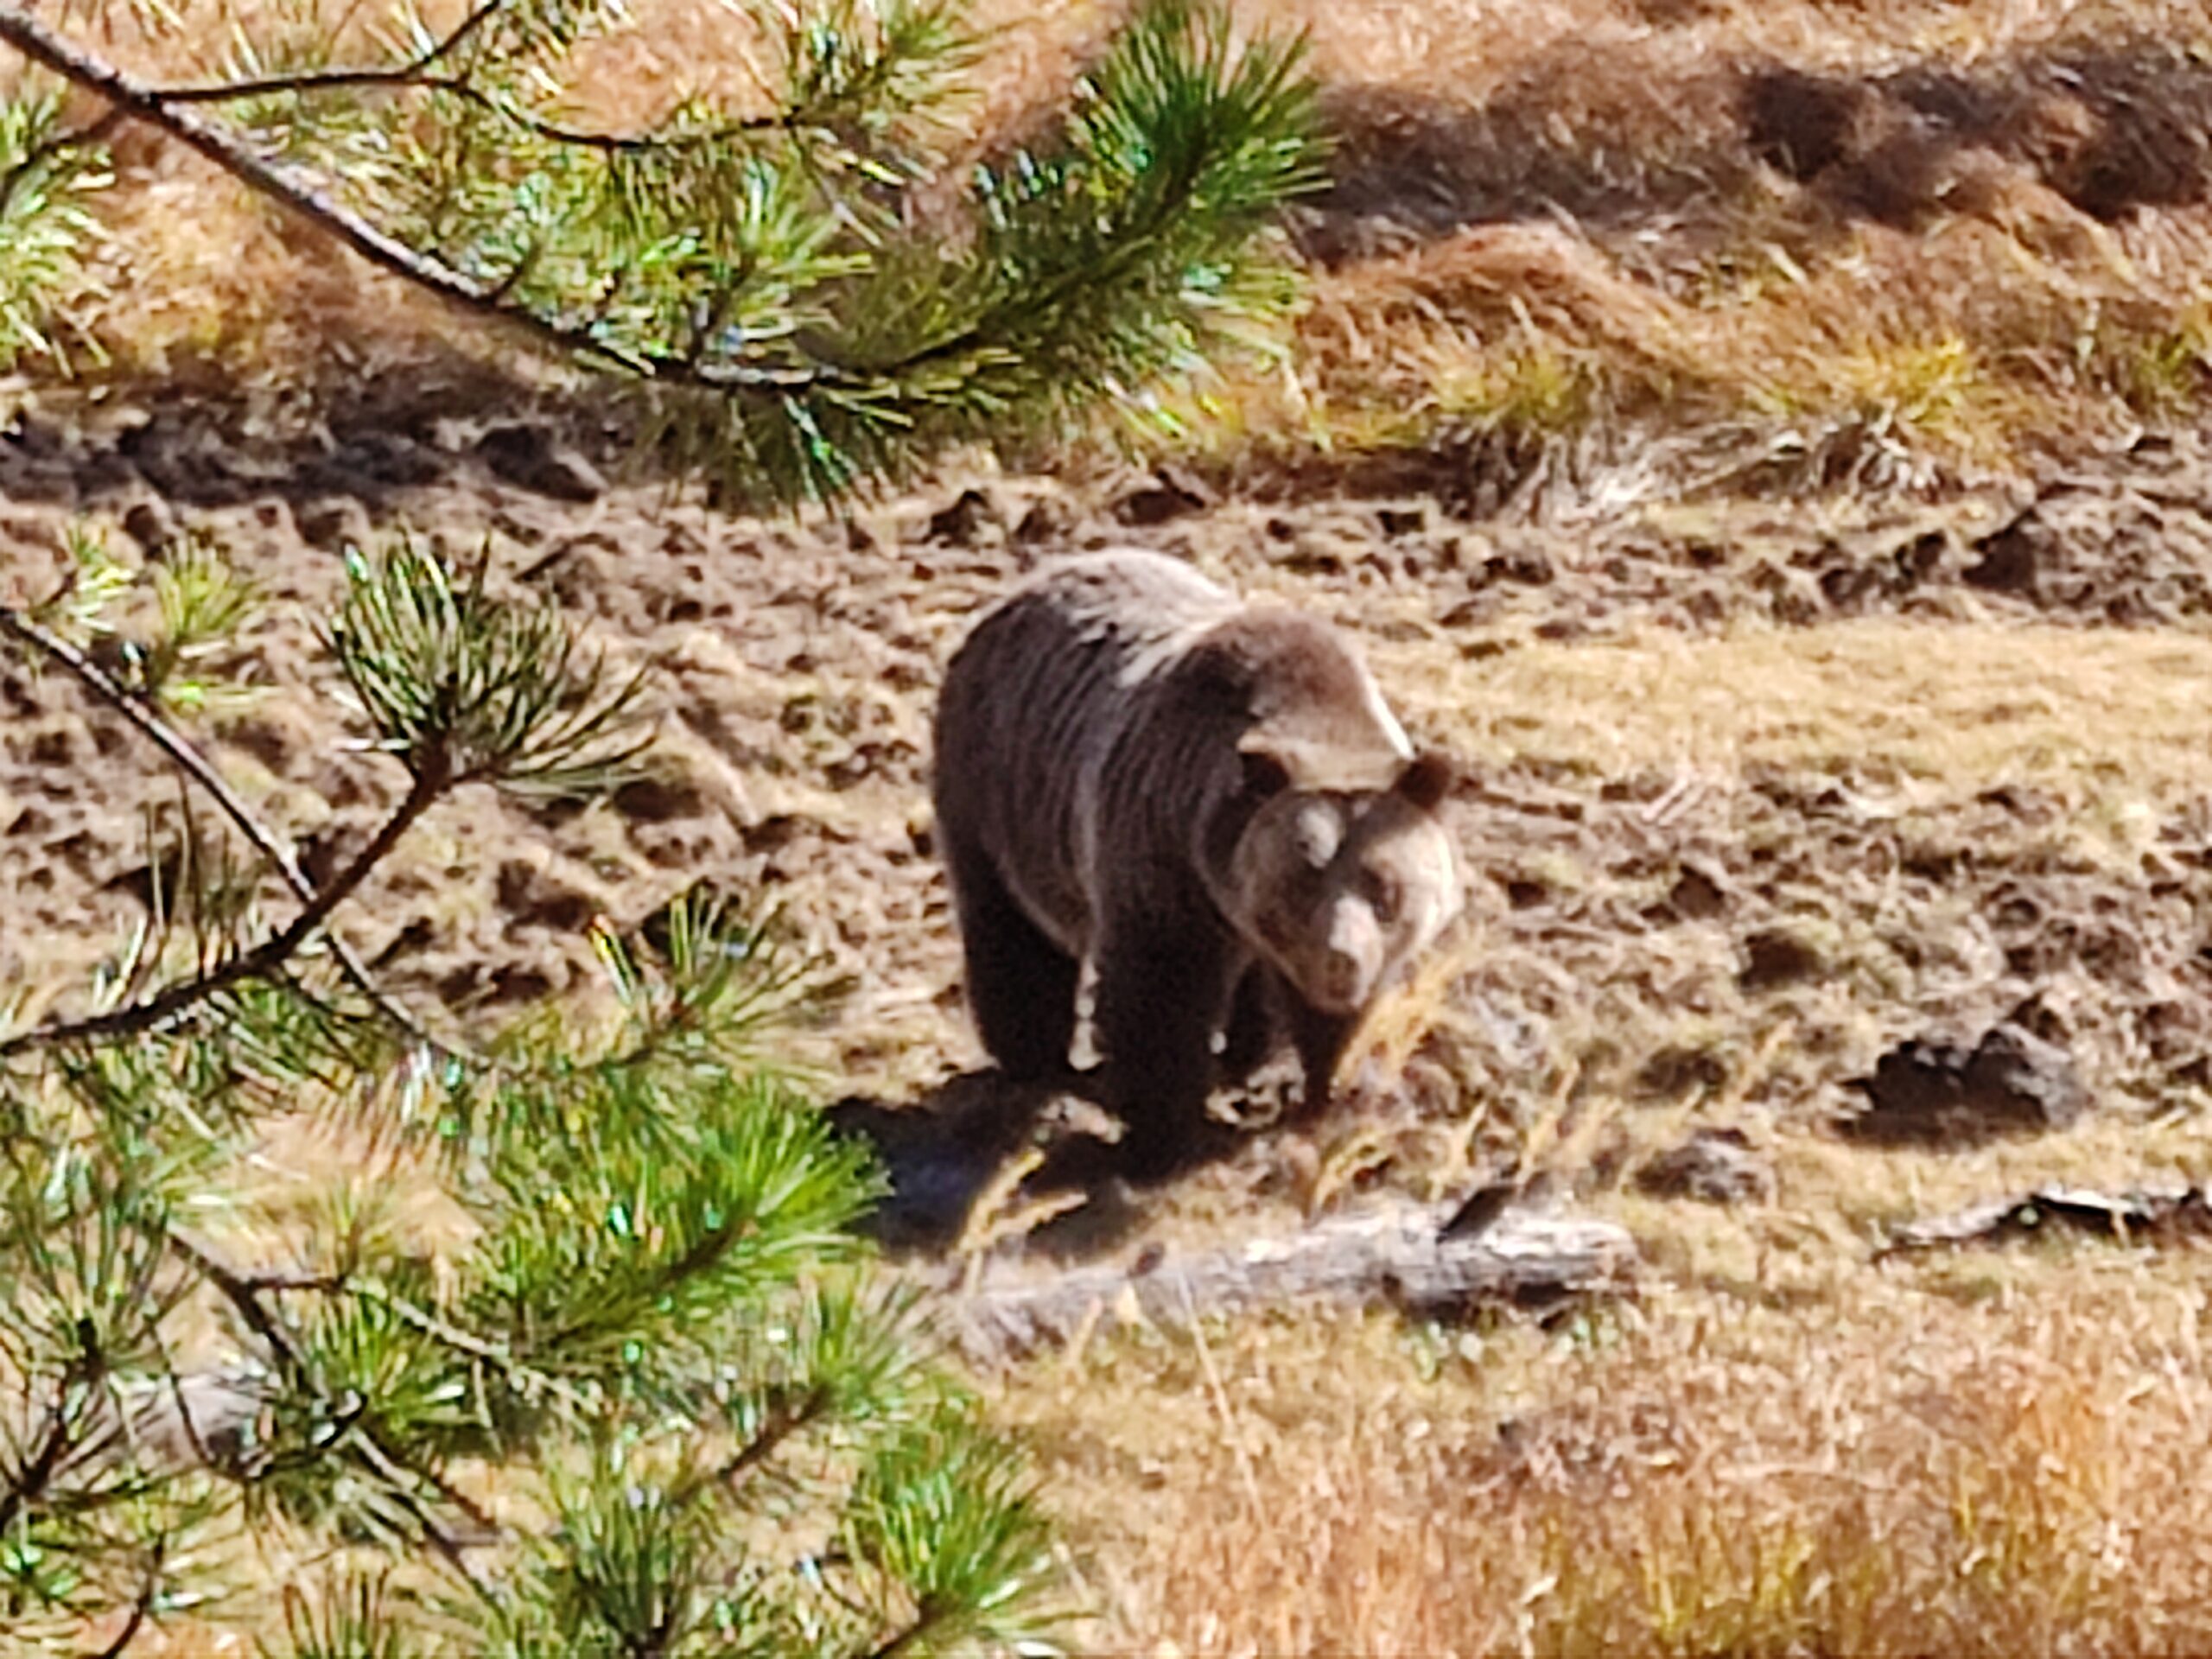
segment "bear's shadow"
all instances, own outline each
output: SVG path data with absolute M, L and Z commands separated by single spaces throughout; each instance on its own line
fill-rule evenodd
M 1104 1255 L 1126 1240 L 1143 1221 L 1151 1193 L 1125 1183 L 1096 1072 L 1072 1071 L 1045 1083 L 1016 1082 L 989 1068 L 956 1074 L 912 1103 L 895 1104 L 851 1096 L 825 1109 L 833 1130 L 869 1146 L 887 1176 L 889 1190 L 866 1220 L 861 1230 L 894 1256 L 943 1255 L 962 1242 L 977 1204 L 1003 1181 L 1013 1162 L 1033 1147 L 1042 1154 L 1039 1165 L 1020 1180 L 1008 1207 L 1064 1198 L 1077 1200 L 1021 1233 L 1021 1247 L 1065 1261 Z M 1249 1132 L 1211 1123 L 1179 1175 L 1228 1158 L 1252 1142 Z

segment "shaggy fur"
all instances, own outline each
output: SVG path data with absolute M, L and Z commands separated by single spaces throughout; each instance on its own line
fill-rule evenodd
M 1170 557 L 1130 550 L 1067 558 L 1047 566 L 985 616 L 952 658 L 936 728 L 935 810 L 965 952 L 969 998 L 986 1048 L 1010 1077 L 1046 1078 L 1067 1068 L 1083 963 L 1095 969 L 1094 1038 L 1131 1173 L 1156 1178 L 1185 1160 L 1214 1081 L 1249 1074 L 1287 1039 L 1301 1058 L 1307 1112 L 1326 1104 L 1331 1077 L 1356 1023 L 1406 962 L 1432 944 L 1461 903 L 1459 866 L 1434 811 L 1451 777 L 1438 757 L 1416 754 L 1347 641 L 1322 620 L 1288 607 L 1248 606 Z

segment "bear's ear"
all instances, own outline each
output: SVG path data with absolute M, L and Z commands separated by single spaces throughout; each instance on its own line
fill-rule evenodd
M 1439 805 L 1457 781 L 1458 769 L 1452 759 L 1434 750 L 1425 750 L 1417 754 L 1401 772 L 1394 786 L 1395 793 L 1421 810 L 1432 810 Z

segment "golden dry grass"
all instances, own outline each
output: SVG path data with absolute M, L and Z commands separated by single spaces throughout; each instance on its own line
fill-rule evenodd
M 1812 629 L 1758 628 L 1695 643 L 1668 632 L 1573 647 L 1536 640 L 1485 660 L 1405 675 L 1406 701 L 1469 754 L 1500 760 L 1534 753 L 1611 777 L 1649 767 L 1683 767 L 1725 776 L 1761 764 L 1885 776 L 1905 799 L 1963 798 L 2000 785 L 2049 786 L 2086 808 L 2097 795 L 2107 810 L 2120 804 L 2110 785 L 2123 779 L 2126 799 L 2167 805 L 2202 795 L 2212 782 L 2212 758 L 2201 741 L 2212 684 L 2212 641 L 2190 634 L 1869 620 Z
M 1508 1316 L 1459 1329 L 1331 1315 L 1213 1323 L 1199 1333 L 1125 1332 L 1031 1367 L 999 1388 L 998 1409 L 1039 1446 L 1069 1528 L 1073 1569 L 1098 1611 L 1082 1650 L 1163 1656 L 1582 1654 L 2192 1653 L 2212 1638 L 2212 1512 L 2196 1490 L 2194 1440 L 2209 1408 L 2202 1316 L 2212 1262 L 2202 1250 L 2053 1237 L 2037 1247 L 1872 1260 L 1881 1224 L 2056 1179 L 2118 1187 L 2151 1170 L 2202 1179 L 2212 1163 L 2195 1127 L 2104 1124 L 2034 1145 L 1937 1154 L 1870 1154 L 1789 1130 L 1766 1137 L 1779 1180 L 1773 1198 L 1722 1211 L 1611 1192 L 1591 1200 L 1637 1233 L 1648 1265 L 1637 1298 L 1544 1323 Z
M 1090 1650 L 1159 1654 L 1832 1653 L 2191 1652 L 2212 1637 L 2203 1592 L 2212 1521 L 2194 1473 L 2203 1414 L 2202 1257 L 2161 1258 L 2155 1274 L 2120 1247 L 2056 1258 L 1881 1269 L 1838 1267 L 1825 1241 L 1807 1250 L 1779 1217 L 1746 1230 L 1745 1278 L 1662 1286 L 1639 1305 L 1560 1327 L 1408 1333 L 1368 1321 L 1243 1326 L 1194 1343 L 1135 1339 L 1024 1383 L 1007 1405 L 1049 1448 L 1094 1590 L 1111 1610 Z
M 1185 1338 L 1121 1337 L 995 1385 L 1001 1414 L 1034 1435 L 1098 1616 L 1087 1650 L 1168 1654 L 2187 1652 L 2212 1647 L 2212 1515 L 2196 1471 L 2207 1414 L 2204 1255 L 2083 1243 L 1871 1265 L 1879 1225 L 2058 1176 L 2120 1185 L 2147 1169 L 2212 1177 L 2192 1103 L 2143 1034 L 2090 1008 L 2081 1046 L 2116 1109 L 2065 1135 L 1964 1155 L 1860 1153 L 1792 1116 L 1839 1065 L 1898 1035 L 1865 1010 L 1980 990 L 1991 928 L 1978 889 L 1920 899 L 1899 922 L 1898 866 L 1926 840 L 1999 833 L 1964 815 L 1988 791 L 2044 791 L 2059 821 L 2022 843 L 2098 905 L 2153 879 L 2164 829 L 2209 793 L 2212 648 L 2199 633 L 2078 631 L 1989 617 L 1682 635 L 1630 622 L 1596 644 L 1519 636 L 1470 659 L 1413 596 L 1358 596 L 1357 618 L 1413 725 L 1458 744 L 1491 773 L 1622 782 L 1625 817 L 1705 849 L 1768 831 L 1746 781 L 1764 768 L 1836 778 L 1864 814 L 1868 868 L 1825 873 L 1826 912 L 1780 918 L 1815 935 L 1825 972 L 1784 995 L 1745 992 L 1730 940 L 1644 925 L 1665 884 L 1628 857 L 1594 869 L 1567 840 L 1499 849 L 1499 873 L 1566 894 L 1580 957 L 1491 914 L 1370 1036 L 1393 1076 L 1440 1027 L 1459 1120 L 1349 1127 L 1325 1152 L 1322 1185 L 1378 1157 L 1440 1191 L 1519 1153 L 1633 1227 L 1651 1263 L 1640 1299 L 1546 1329 L 1510 1319 L 1471 1332 L 1408 1330 L 1384 1319 L 1255 1320 Z M 1866 433 L 1946 467 L 2009 465 L 2090 445 L 2195 405 L 2212 344 L 2212 189 L 2183 174 L 2168 198 L 2102 215 L 2096 156 L 2171 137 L 2156 112 L 2205 111 L 2206 11 L 2188 1 L 1436 0 L 1394 6 L 1241 0 L 1247 23 L 1306 25 L 1343 145 L 1336 190 L 1294 232 L 1313 283 L 1282 366 L 1216 389 L 1216 459 L 1252 480 L 1331 478 L 1338 461 L 1476 435 L 1696 447 L 1699 434 Z M 252 206 L 199 163 L 137 141 L 126 149 L 111 290 L 78 319 L 118 380 L 259 389 L 277 400 L 448 338 L 442 317 Z M 745 96 L 747 28 L 704 0 L 670 0 L 583 99 L 590 119 L 634 120 L 702 76 Z M 1643 1154 L 1707 1120 L 1748 1123 L 1778 1176 L 1773 1198 L 1724 1213 L 1636 1198 L 1623 1179 Z M 1021 129 L 1120 7 L 996 5 L 985 124 Z M 1843 87 L 1834 162 L 1801 179 L 1762 150 L 1748 100 L 1777 63 Z M 111 36 L 118 60 L 180 79 L 207 72 L 215 28 L 275 10 L 194 4 L 192 36 Z M 1284 1207 L 1200 1183 L 1166 1224 L 1192 1238 L 1292 1224 Z M 1550 1026 L 1534 1060 L 1503 1053 L 1465 1005 L 1469 988 L 1520 990 Z M 1667 1045 L 1713 1063 L 1692 1088 L 1638 1092 L 1634 1064 Z M 1912 84 L 1965 108 L 1947 124 L 1904 106 Z M 2086 67 L 2079 97 L 2054 93 L 2054 71 Z M 2089 1006 L 2107 989 L 2077 971 L 2067 991 Z
M 1283 371 L 1236 376 L 1208 400 L 1221 457 L 1271 473 L 1432 443 L 1442 431 L 1635 435 L 1753 423 L 1822 435 L 1870 429 L 1947 465 L 2002 464 L 2120 433 L 2186 405 L 2206 365 L 2212 169 L 2186 140 L 2212 106 L 2212 82 L 2190 53 L 2212 37 L 2201 8 L 2159 0 L 1834 7 L 1811 0 L 1448 0 L 1372 9 L 1241 0 L 1249 27 L 1307 29 L 1340 146 L 1335 187 L 1297 237 L 1315 282 Z M 106 294 L 86 296 L 72 319 L 82 342 L 107 353 L 105 376 L 333 385 L 372 358 L 422 353 L 448 334 L 444 318 L 244 200 L 205 165 L 140 138 L 128 141 Z M 697 88 L 755 101 L 765 77 L 753 25 L 709 0 L 664 0 L 641 10 L 642 32 L 581 56 L 575 97 L 582 119 L 619 128 Z M 988 3 L 976 16 L 996 30 L 972 118 L 981 136 L 1027 130 L 1122 8 L 1098 3 L 1029 9 Z M 229 29 L 289 29 L 301 9 L 245 0 L 194 0 L 173 33 L 111 27 L 101 43 L 128 67 L 181 80 L 216 73 Z M 346 9 L 347 39 L 366 40 L 375 14 Z M 1816 138 L 1835 151 L 1821 169 L 1797 158 Z M 1783 68 L 1820 83 L 1773 90 Z M 2112 182 L 2135 169 L 2145 203 Z

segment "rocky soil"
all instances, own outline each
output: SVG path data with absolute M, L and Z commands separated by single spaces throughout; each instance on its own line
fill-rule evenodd
M 0 595 L 32 599 L 59 579 L 72 522 L 102 527 L 125 557 L 156 558 L 188 532 L 213 535 L 273 602 L 246 642 L 244 672 L 273 694 L 205 734 L 238 787 L 326 874 L 397 798 L 397 768 L 361 752 L 310 626 L 339 588 L 345 549 L 406 528 L 458 553 L 488 546 L 498 584 L 551 596 L 616 660 L 652 664 L 661 739 L 652 775 L 585 809 L 469 795 L 437 808 L 340 922 L 396 994 L 439 1019 L 494 1020 L 591 980 L 590 921 L 635 922 L 697 880 L 770 902 L 854 978 L 825 1034 L 844 1087 L 887 1108 L 914 1103 L 976 1061 L 926 804 L 930 708 L 942 664 L 972 613 L 1039 558 L 1114 541 L 1165 548 L 1243 588 L 1296 597 L 1358 630 L 1416 734 L 1457 747 L 1469 772 L 1452 810 L 1480 884 L 1469 933 L 1354 1084 L 1354 1105 L 1409 1170 L 1471 1121 L 1501 1150 L 1559 1105 L 1682 1106 L 1715 1124 L 1825 1123 L 1862 1109 L 1885 1053 L 1922 1039 L 1968 1052 L 2000 1020 L 2026 1033 L 2095 1112 L 2154 1112 L 2212 1085 L 2212 769 L 2196 735 L 2212 682 L 2212 453 L 2191 438 L 2155 438 L 2060 476 L 1896 493 L 1546 487 L 1230 497 L 1182 474 L 1049 479 L 981 474 L 831 520 L 729 517 L 655 480 L 617 481 L 571 425 L 508 414 L 480 386 L 428 387 L 310 445 L 257 436 L 193 410 L 23 416 L 0 437 Z M 148 817 L 174 819 L 178 787 L 145 746 L 71 683 L 0 655 L 0 980 L 65 1007 L 142 911 Z

